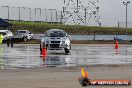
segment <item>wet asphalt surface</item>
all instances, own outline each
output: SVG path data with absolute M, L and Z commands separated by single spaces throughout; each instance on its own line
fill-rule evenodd
M 47 66 L 53 67 L 57 67 L 76 66 L 83 66 L 87 65 L 104 64 L 127 64 L 132 63 L 132 45 L 120 45 L 118 50 L 114 49 L 114 44 L 88 44 L 70 45 L 72 46 L 69 55 L 65 55 L 64 51 L 52 51 L 48 50 L 47 53 L 48 53 L 46 57 L 44 57 L 40 54 L 39 45 L 40 44 L 15 44 L 14 47 L 8 47 L 5 45 L 0 45 L 0 69 L 9 69 L 28 68 L 35 68 Z

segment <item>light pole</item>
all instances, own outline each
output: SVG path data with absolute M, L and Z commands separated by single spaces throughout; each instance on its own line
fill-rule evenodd
M 58 14 L 57 15 L 57 10 L 55 8 L 56 18 L 56 25 L 58 20 L 57 16 Z
M 31 15 L 32 11 L 31 10 L 33 9 L 29 8 L 30 14 L 29 13 L 30 17 L 30 19 L 29 17 L 30 21 L 31 23 L 31 18 L 32 20 Z
M 123 2 L 123 3 L 126 7 L 126 37 L 127 35 L 127 7 L 130 2 L 131 1 L 126 1 L 128 2 Z
M 19 23 L 21 19 L 21 8 L 25 9 L 25 7 L 18 7 L 19 15 Z
M 45 10 L 45 18 L 46 16 L 45 20 L 47 24 L 47 9 L 43 9 Z
M 51 12 L 51 24 L 52 22 L 52 10 L 54 9 L 49 9 Z
M 37 21 L 37 18 L 36 13 L 37 9 L 35 7 L 35 17 L 34 21 Z
M 10 18 L 9 17 L 10 15 L 9 10 L 9 6 L 1 6 L 3 7 L 7 7 L 8 11 L 8 21 Z
M 35 8 L 35 15 L 36 17 L 36 13 L 37 9 L 40 11 L 40 19 L 39 20 L 42 24 L 42 9 L 41 8 Z
M 19 18 L 18 16 L 19 19 L 18 18 L 19 21 L 20 22 L 20 7 L 18 7 L 19 14 Z

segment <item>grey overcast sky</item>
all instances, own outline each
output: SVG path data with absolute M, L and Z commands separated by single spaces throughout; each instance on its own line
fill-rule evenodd
M 129 1 L 127 0 L 99 0 L 100 12 L 101 19 L 103 27 L 104 26 L 117 26 L 117 23 L 118 21 L 125 22 L 125 6 L 123 5 L 123 1 Z M 0 0 L 0 6 L 10 6 L 19 7 L 17 6 L 22 7 L 38 8 L 56 9 L 61 10 L 62 10 L 63 4 L 63 0 Z M 130 1 L 131 1 L 131 2 L 128 6 L 128 22 L 132 22 L 132 4 L 132 0 L 128 0 Z

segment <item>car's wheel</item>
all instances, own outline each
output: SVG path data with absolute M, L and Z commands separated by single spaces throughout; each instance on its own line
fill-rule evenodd
M 69 49 L 71 50 L 71 45 L 69 45 Z
M 31 36 L 30 39 L 33 40 L 33 36 Z
M 26 42 L 27 41 L 27 37 L 23 37 L 23 41 Z
M 69 49 L 65 48 L 64 51 L 65 49 L 65 54 L 69 54 L 70 53 Z
M 31 39 L 33 39 L 33 36 L 31 36 Z

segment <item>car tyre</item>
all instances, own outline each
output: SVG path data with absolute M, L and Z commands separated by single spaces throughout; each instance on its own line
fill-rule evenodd
M 25 43 L 27 41 L 27 37 L 24 37 L 23 40 Z
M 70 48 L 69 49 L 71 50 L 71 45 L 69 45 Z
M 65 49 L 65 53 L 66 55 L 70 53 L 69 49 L 65 48 L 64 51 Z

